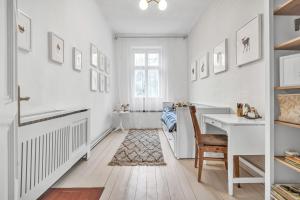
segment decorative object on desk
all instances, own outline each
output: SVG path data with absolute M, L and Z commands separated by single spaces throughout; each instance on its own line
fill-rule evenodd
M 300 124 L 300 94 L 278 94 L 277 97 L 279 104 L 280 113 L 278 118 L 281 122 L 282 121 L 295 124 Z
M 99 89 L 101 93 L 105 92 L 105 78 L 104 74 L 100 73 L 99 74 Z
M 98 89 L 98 72 L 96 70 L 92 69 L 90 71 L 90 83 L 91 91 L 97 91 Z
M 271 194 L 274 199 L 280 199 L 295 200 L 299 200 L 300 198 L 300 184 L 277 184 L 272 186 L 272 190 Z
M 96 47 L 97 46 L 91 43 L 90 46 L 90 62 L 91 66 L 95 67 L 97 68 L 99 64 L 98 65 L 99 59 L 98 61 L 99 57 L 98 48 Z
M 191 65 L 191 70 L 190 68 L 191 72 L 191 81 L 196 81 L 197 79 L 197 61 L 193 61 Z
M 209 55 L 208 53 L 204 53 L 206 54 L 204 55 L 199 59 L 197 63 L 198 63 L 198 70 L 200 79 L 203 79 L 208 77 L 209 75 L 208 61 Z
M 17 25 L 17 35 L 18 45 L 19 49 L 23 50 L 27 52 L 31 51 L 32 49 L 32 22 L 30 17 L 22 11 L 20 10 L 18 10 Z
M 59 64 L 63 64 L 64 62 L 64 40 L 52 32 L 50 32 L 48 33 L 49 39 L 49 59 Z
M 82 52 L 78 49 L 75 47 L 73 47 L 73 66 L 74 70 L 79 71 L 81 71 L 82 67 Z
M 249 112 L 247 112 L 244 116 L 245 118 L 250 119 L 258 119 L 262 118 L 257 111 L 256 108 L 252 107 L 251 107 Z
M 285 86 L 299 86 L 300 84 L 300 54 L 294 54 L 292 55 L 284 56 L 280 57 L 280 86 L 284 87 Z
M 227 39 L 226 39 L 219 44 L 219 45 L 214 48 L 213 53 L 213 62 L 214 72 L 215 74 L 226 71 L 227 69 Z
M 248 104 L 244 104 L 243 107 L 243 117 L 247 119 L 258 119 L 262 118 L 259 114 L 255 107 L 250 107 L 250 105 Z
M 126 112 L 130 111 L 129 110 L 129 104 L 121 104 L 121 111 Z
M 237 103 L 237 116 L 239 117 L 243 117 L 243 104 L 241 103 Z
M 236 46 L 237 56 L 236 54 L 237 61 L 237 65 L 244 65 L 248 63 L 253 62 L 260 59 L 261 57 L 261 19 L 261 15 L 259 15 L 253 19 L 246 24 L 239 30 L 237 31 L 236 36 Z

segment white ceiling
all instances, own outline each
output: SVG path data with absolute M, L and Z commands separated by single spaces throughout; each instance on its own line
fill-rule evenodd
M 152 3 L 146 11 L 139 10 L 139 0 L 98 0 L 101 10 L 104 16 L 105 17 L 115 33 L 130 34 L 188 34 L 203 12 L 213 0 L 167 0 L 168 4 L 168 7 L 166 11 L 160 11 L 155 3 Z

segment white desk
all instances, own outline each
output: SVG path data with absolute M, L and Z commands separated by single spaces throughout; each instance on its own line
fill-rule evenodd
M 264 183 L 264 177 L 245 177 L 233 178 L 233 155 L 265 155 L 265 130 L 264 126 L 265 122 L 261 119 L 255 120 L 251 120 L 239 117 L 234 114 L 205 114 L 201 117 L 205 124 L 205 126 L 210 125 L 214 126 L 226 132 L 228 136 L 228 193 L 233 196 L 233 183 Z M 206 126 L 203 130 L 207 130 Z

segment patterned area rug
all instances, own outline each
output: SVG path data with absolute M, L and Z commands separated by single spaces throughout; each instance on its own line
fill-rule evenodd
M 109 164 L 111 166 L 134 166 L 138 165 L 147 166 L 152 166 L 167 165 L 164 161 L 158 130 L 156 129 L 131 129 L 114 156 L 112 160 Z

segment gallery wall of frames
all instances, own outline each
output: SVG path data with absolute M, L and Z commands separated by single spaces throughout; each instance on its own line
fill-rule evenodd
M 83 51 L 89 51 L 90 66 L 88 66 L 90 69 L 90 88 L 91 92 L 110 93 L 111 71 L 111 59 L 98 47 L 91 41 L 90 45 L 90 49 L 80 49 L 74 46 L 72 49 L 65 49 L 65 42 L 68 42 L 53 31 L 49 30 L 48 35 L 48 41 L 44 41 L 48 44 L 48 52 L 49 60 L 61 66 L 65 61 L 65 53 L 72 53 L 72 66 L 75 72 L 80 73 L 83 67 L 82 59 L 83 59 Z M 17 24 L 18 36 L 18 45 L 19 49 L 25 52 L 32 52 L 32 21 L 30 17 L 26 13 L 21 10 L 18 10 L 18 20 Z

